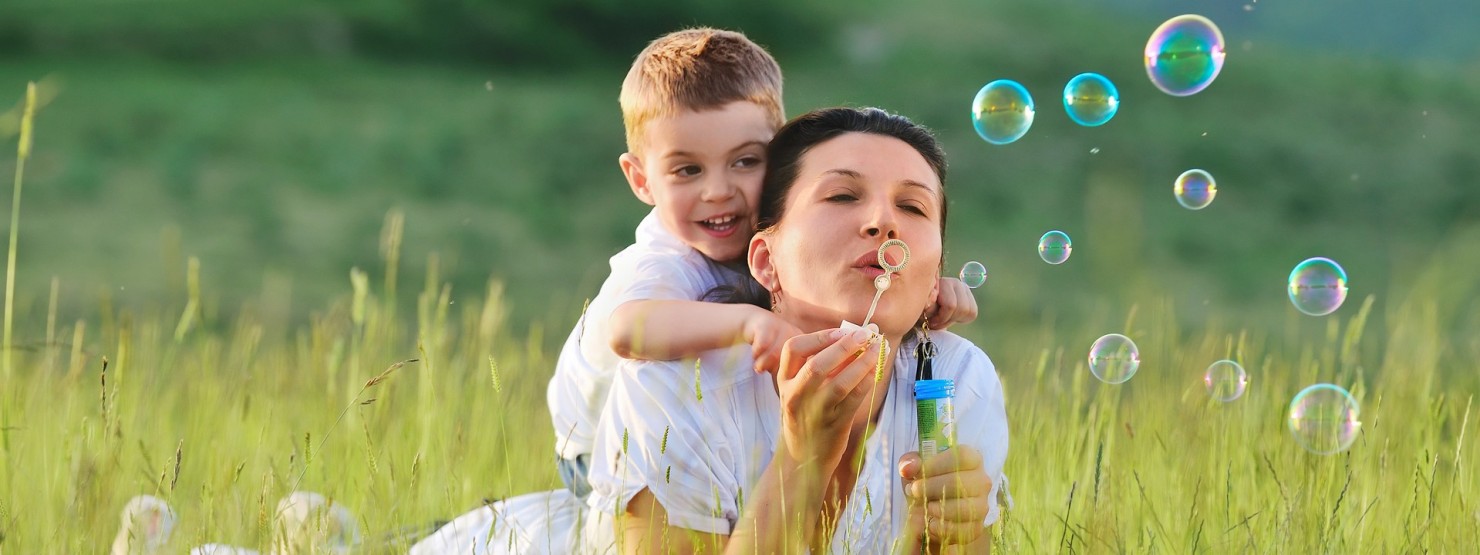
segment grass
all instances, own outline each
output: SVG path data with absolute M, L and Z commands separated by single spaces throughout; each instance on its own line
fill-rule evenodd
M 168 499 L 181 514 L 175 548 L 214 541 L 261 547 L 269 540 L 270 506 L 294 487 L 320 491 L 355 510 L 369 539 L 456 516 L 488 499 L 558 486 L 542 393 L 553 361 L 540 324 L 518 334 L 509 324 L 502 286 L 494 279 L 482 296 L 453 297 L 429 260 L 413 314 L 398 314 L 384 284 L 357 270 L 335 301 L 314 311 L 311 323 L 285 334 L 248 309 L 229 322 L 198 321 L 188 308 L 108 306 L 76 322 L 58 322 L 51 310 L 20 313 L 20 328 L 49 338 L 15 350 L 18 371 L 0 397 L 4 481 L 0 518 L 7 552 L 97 552 L 116 531 L 118 510 L 131 495 L 148 492 Z M 993 354 L 1006 388 L 1013 445 L 1007 465 L 1017 506 L 996 529 L 1000 545 L 1018 551 L 1313 551 L 1371 553 L 1457 550 L 1480 541 L 1480 474 L 1473 470 L 1480 407 L 1474 405 L 1480 342 L 1442 335 L 1437 300 L 1414 298 L 1390 309 L 1385 330 L 1371 327 L 1377 299 L 1353 299 L 1313 335 L 1304 334 L 1308 318 L 1292 318 L 1287 330 L 1246 330 L 1208 322 L 1201 330 L 1186 332 L 1166 300 L 1134 309 L 1125 317 L 1043 325 L 1028 341 L 997 341 L 991 319 L 961 329 Z M 1362 432 L 1349 452 L 1316 456 L 1300 449 L 1285 428 L 1286 404 L 1299 388 L 1323 380 L 1349 388 L 1361 404 Z M 1122 386 L 1093 381 L 1081 353 L 1101 330 L 1123 331 L 1139 342 L 1144 362 L 1138 375 Z M 1243 362 L 1253 380 L 1245 396 L 1226 405 L 1210 401 L 1200 381 L 1203 367 L 1225 356 Z M 385 263 L 396 264 L 399 240 L 390 236 Z M 562 335 L 575 313 L 547 328 Z

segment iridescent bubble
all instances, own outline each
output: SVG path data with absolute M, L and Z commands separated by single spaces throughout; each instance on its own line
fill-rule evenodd
M 1215 399 L 1222 402 L 1229 402 L 1237 399 L 1245 392 L 1248 382 L 1248 376 L 1242 366 L 1231 360 L 1221 360 L 1214 363 L 1207 368 L 1204 378 L 1205 384 L 1210 395 Z
M 1002 145 L 1014 142 L 1026 134 L 1033 122 L 1034 114 L 1034 103 L 1028 92 L 1022 85 L 1010 80 L 996 80 L 984 86 L 977 94 L 972 103 L 972 120 L 976 131 L 984 140 L 995 145 Z
M 1038 245 L 1038 251 L 1042 259 L 1049 264 L 1061 264 L 1069 258 L 1072 251 L 1072 244 L 1068 235 L 1060 231 L 1054 230 L 1043 235 Z
M 1295 439 L 1303 448 L 1320 455 L 1334 454 L 1348 449 L 1354 441 L 1361 427 L 1358 404 L 1345 389 L 1331 384 L 1317 384 L 1306 388 L 1294 397 L 1289 407 L 1288 426 Z
M 1097 379 L 1110 384 L 1120 384 L 1130 379 L 1136 373 L 1140 362 L 1138 349 L 1134 342 L 1126 336 L 1118 334 L 1108 334 L 1095 341 L 1091 348 L 1088 358 L 1091 372 Z
M 1145 64 L 1149 78 L 1156 87 L 1166 93 L 1175 96 L 1188 96 L 1201 91 L 1211 84 L 1222 68 L 1225 57 L 1225 43 L 1221 32 L 1213 22 L 1202 16 L 1189 14 L 1168 19 L 1155 30 L 1146 44 L 1144 55 Z
M 959 277 L 968 287 L 974 289 L 983 285 L 987 277 L 986 268 L 980 262 L 974 261 L 969 261 L 963 267 L 960 272 Z
M 1069 81 L 1064 90 L 1064 106 L 1071 120 L 1083 126 L 1094 127 L 1108 122 L 1118 110 L 1119 98 L 1118 91 L 1109 79 L 1095 73 L 1082 73 Z
M 1216 183 L 1213 177 L 1205 171 L 1200 169 L 1191 169 L 1180 174 L 1174 183 L 1174 194 L 1177 202 L 1186 208 L 1193 210 L 1199 210 L 1208 206 L 1214 199 L 1217 193 Z
M 1299 311 L 1307 315 L 1320 316 L 1332 313 L 1342 305 L 1348 293 L 1347 275 L 1340 265 L 1329 259 L 1322 257 L 1314 257 L 1306 260 L 1297 265 L 1289 276 L 1288 292 L 1290 300 Z

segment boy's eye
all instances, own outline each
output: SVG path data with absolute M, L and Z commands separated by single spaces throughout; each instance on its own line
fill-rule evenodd
M 702 169 L 696 165 L 686 165 L 675 169 L 672 174 L 681 177 L 692 177 L 701 173 Z
M 735 166 L 743 168 L 750 168 L 762 166 L 764 162 L 760 157 L 748 156 L 735 161 Z

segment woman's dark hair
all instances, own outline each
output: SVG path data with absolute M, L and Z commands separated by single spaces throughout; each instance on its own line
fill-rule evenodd
M 763 232 L 775 226 L 783 218 L 787 195 L 797 179 L 802 157 L 815 146 L 846 133 L 866 133 L 896 138 L 908 144 L 924 158 L 934 171 L 942 187 L 941 222 L 941 240 L 944 245 L 947 207 L 945 200 L 946 164 L 945 154 L 930 131 L 906 118 L 877 108 L 836 107 L 815 110 L 797 117 L 779 129 L 767 148 L 767 168 L 758 205 L 757 232 Z M 747 274 L 744 283 L 732 283 L 719 286 L 706 293 L 702 299 L 707 301 L 750 304 L 769 309 L 770 299 L 765 290 Z
M 814 110 L 797 117 L 786 124 L 777 132 L 767 148 L 767 170 L 763 181 L 758 210 L 757 232 L 764 231 L 776 225 L 783 217 L 787 195 L 797 179 L 802 157 L 812 148 L 833 138 L 848 133 L 866 133 L 896 138 L 908 144 L 924 158 L 934 171 L 942 187 L 941 225 L 942 245 L 945 239 L 946 207 L 944 196 L 947 164 L 944 152 L 930 131 L 906 118 L 877 108 L 857 108 L 839 107 Z

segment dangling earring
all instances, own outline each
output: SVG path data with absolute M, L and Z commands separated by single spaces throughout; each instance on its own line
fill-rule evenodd
M 778 292 L 771 292 L 771 312 L 779 314 L 781 311 L 781 298 Z

